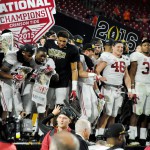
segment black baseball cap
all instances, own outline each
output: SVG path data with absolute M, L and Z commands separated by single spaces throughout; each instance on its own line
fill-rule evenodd
M 32 56 L 35 52 L 35 47 L 33 45 L 29 44 L 25 44 L 25 45 L 20 46 L 20 50 L 28 52 L 32 54 Z
M 144 38 L 143 40 L 142 38 L 141 44 L 145 43 L 147 43 L 145 42 L 150 43 L 150 40 L 146 38 Z
M 112 46 L 114 42 L 114 40 L 112 39 L 107 40 L 105 41 L 105 45 L 110 46 Z
M 80 47 L 81 49 L 83 46 L 83 41 L 84 41 L 83 37 L 79 35 L 75 35 L 73 38 L 73 40 L 75 44 L 76 45 Z
M 70 119 L 72 120 L 75 119 L 76 115 L 75 116 L 74 112 L 71 112 L 73 111 L 69 108 L 65 106 L 65 107 L 62 108 L 60 114 L 58 115 L 62 114 L 66 116 Z
M 1 34 L 9 33 L 12 32 L 12 31 L 8 29 L 4 29 Z
M 94 51 L 95 47 L 94 44 L 90 43 L 86 43 L 83 47 L 83 50 L 90 50 Z
M 114 123 L 114 124 L 109 126 L 106 130 L 104 135 L 107 139 L 108 138 L 118 137 L 119 135 L 126 134 L 129 132 L 125 131 L 125 129 L 123 125 L 124 124 L 118 123 Z
M 50 35 L 55 35 L 56 37 L 56 32 L 55 32 L 52 30 L 48 31 L 45 35 L 47 37 L 52 36 Z
M 103 47 L 103 43 L 102 40 L 101 40 L 97 38 L 93 38 L 91 42 L 92 44 L 97 45 L 102 45 Z

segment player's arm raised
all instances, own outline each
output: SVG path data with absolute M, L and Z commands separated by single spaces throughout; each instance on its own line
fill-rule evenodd
M 127 87 L 128 93 L 128 97 L 131 99 L 133 96 L 131 89 L 131 79 L 128 72 L 127 68 L 126 67 L 125 72 L 124 79 L 126 87 Z

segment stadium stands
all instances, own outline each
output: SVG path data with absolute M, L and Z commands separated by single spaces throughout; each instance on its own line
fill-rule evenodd
M 56 4 L 57 10 L 58 11 L 68 14 L 70 16 L 74 17 L 74 18 L 92 25 L 92 19 L 95 13 L 98 15 L 102 15 L 114 20 L 115 19 L 114 16 L 113 11 L 115 6 L 117 5 L 119 9 L 120 13 L 119 17 L 119 21 L 123 24 L 130 27 L 135 29 L 141 32 L 141 36 L 145 36 L 150 37 L 150 8 L 149 10 L 150 2 L 148 1 L 144 2 L 141 0 L 134 0 L 130 1 L 122 0 L 123 1 L 117 0 L 93 0 L 89 1 L 83 0 L 85 1 L 75 0 L 56 0 Z M 131 18 L 130 22 L 124 22 L 123 17 L 123 12 L 127 9 L 129 10 L 131 14 Z

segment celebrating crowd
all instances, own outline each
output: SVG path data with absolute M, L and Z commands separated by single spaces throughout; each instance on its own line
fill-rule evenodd
M 30 119 L 37 113 L 38 117 L 35 122 L 33 136 L 38 137 L 42 142 L 41 150 L 55 149 L 59 149 L 60 143 L 64 141 L 69 137 L 72 139 L 69 143 L 71 148 L 75 145 L 76 149 L 87 149 L 91 143 L 87 142 L 91 133 L 98 140 L 108 140 L 104 147 L 121 148 L 125 145 L 125 136 L 126 132 L 123 124 L 130 129 L 128 141 L 129 144 L 138 144 L 145 145 L 148 138 L 148 129 L 150 110 L 150 62 L 150 43 L 149 39 L 142 39 L 137 50 L 130 54 L 127 41 L 116 41 L 110 40 L 103 43 L 99 38 L 92 39 L 90 43 L 84 43 L 84 39 L 79 35 L 75 35 L 71 40 L 68 32 L 64 30 L 57 33 L 53 31 L 47 32 L 39 41 L 36 45 L 25 44 L 17 50 L 8 51 L 4 56 L 1 66 L 0 73 L 1 99 L 1 118 L 4 125 L 7 119 L 12 116 Z M 131 104 L 126 111 L 131 112 L 131 117 L 125 116 L 123 120 L 127 118 L 131 120 L 123 121 L 120 119 L 125 112 L 123 111 L 124 105 Z M 68 136 L 64 137 L 65 133 L 61 135 L 60 131 L 67 131 Z M 68 132 L 74 133 L 75 137 L 72 137 Z M 10 32 L 10 30 L 5 30 L 3 34 Z M 64 102 L 66 101 L 68 105 Z M 79 140 L 79 142 L 75 138 Z

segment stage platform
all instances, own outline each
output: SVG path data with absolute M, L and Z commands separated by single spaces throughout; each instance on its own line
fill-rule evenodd
M 40 150 L 41 146 L 41 144 L 39 143 L 15 143 L 15 144 L 17 148 L 17 150 Z M 135 147 L 131 146 L 133 147 L 129 146 L 131 147 L 128 146 L 124 149 L 127 150 L 144 150 L 145 147 L 139 146 L 133 146 Z

